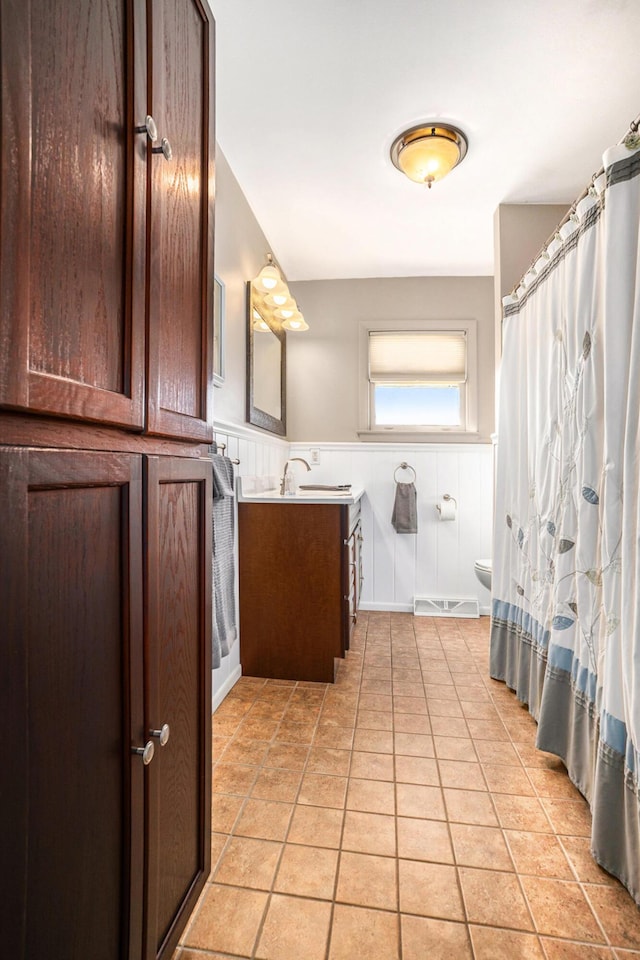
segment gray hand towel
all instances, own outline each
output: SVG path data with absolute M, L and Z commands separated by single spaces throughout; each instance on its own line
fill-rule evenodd
M 222 658 L 227 656 L 237 636 L 235 608 L 234 520 L 234 481 L 233 466 L 230 458 L 214 453 L 211 458 L 213 463 L 213 591 L 214 613 L 213 636 L 213 667 L 218 667 Z
M 417 495 L 415 485 L 413 482 L 408 483 L 396 482 L 396 492 L 391 521 L 395 529 L 398 534 L 413 534 L 417 533 Z

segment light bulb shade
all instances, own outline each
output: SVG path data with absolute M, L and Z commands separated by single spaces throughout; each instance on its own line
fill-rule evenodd
M 281 276 L 279 271 L 273 263 L 267 263 L 261 270 L 254 281 L 255 286 L 264 292 L 270 292 L 276 288 L 281 281 Z
M 272 309 L 276 309 L 285 306 L 289 300 L 288 291 L 279 292 L 276 287 L 276 289 L 267 295 L 264 299 L 265 304 Z
M 253 330 L 261 332 L 268 332 L 270 328 L 258 311 L 254 308 L 252 312 Z
M 290 300 L 284 306 L 277 308 L 274 312 L 274 316 L 283 321 L 289 320 L 299 312 L 295 301 Z
M 283 322 L 282 327 L 290 332 L 302 332 L 308 330 L 309 328 L 304 319 L 303 315 L 297 310 L 294 315 Z
M 434 123 L 420 125 L 404 132 L 394 142 L 391 148 L 391 159 L 395 166 L 411 180 L 418 183 L 426 183 L 430 187 L 432 183 L 443 178 L 463 159 L 467 151 L 467 141 L 465 135 L 455 127 Z

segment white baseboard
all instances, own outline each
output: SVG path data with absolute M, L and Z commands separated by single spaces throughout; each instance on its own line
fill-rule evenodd
M 406 612 L 413 613 L 413 603 L 371 602 L 364 601 L 359 603 L 359 609 L 365 611 L 379 611 L 402 612 Z
M 242 670 L 241 665 L 238 665 L 221 686 L 213 691 L 212 702 L 212 713 L 216 710 L 242 675 Z
M 359 609 L 363 611 L 381 611 L 404 612 L 413 613 L 413 604 L 392 603 L 390 602 L 382 603 L 362 601 L 359 605 Z M 491 616 L 491 606 L 481 604 L 479 608 L 480 616 Z

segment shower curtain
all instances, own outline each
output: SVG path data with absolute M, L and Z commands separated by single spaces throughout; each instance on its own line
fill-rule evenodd
M 592 812 L 592 853 L 598 862 L 621 880 L 640 903 L 640 432 L 640 144 L 637 137 L 605 153 L 604 171 L 511 298 L 505 298 L 499 419 L 490 675 L 507 683 L 538 720 L 537 747 L 562 757 L 572 780 L 589 801 Z

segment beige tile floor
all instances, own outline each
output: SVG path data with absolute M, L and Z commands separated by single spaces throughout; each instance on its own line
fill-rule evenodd
M 557 759 L 534 749 L 535 723 L 510 691 L 487 677 L 489 620 L 415 618 L 409 614 L 361 613 L 352 648 L 338 668 L 336 685 L 241 679 L 214 715 L 212 874 L 173 960 L 213 960 L 225 957 L 289 960 L 609 960 L 640 957 L 640 912 L 621 885 L 598 867 L 589 855 L 590 812 Z

